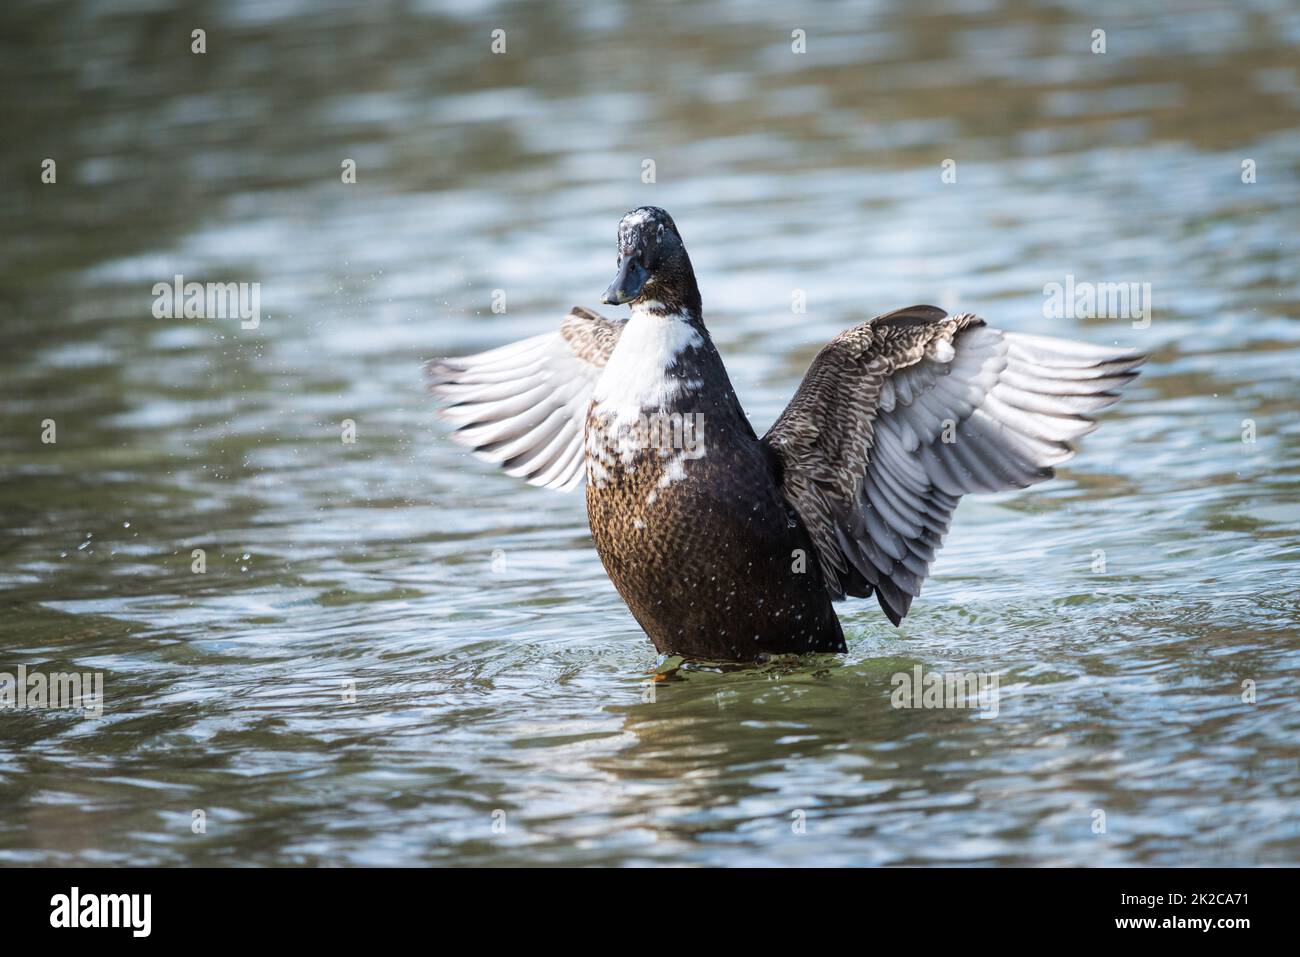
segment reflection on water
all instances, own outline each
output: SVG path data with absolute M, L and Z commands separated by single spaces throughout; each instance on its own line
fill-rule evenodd
M 101 719 L 45 711 L 0 712 L 0 863 L 128 863 L 1295 863 L 1300 843 L 1297 412 L 1300 17 L 1292 3 L 1198 4 L 1172 18 L 1134 5 L 962 3 L 923 13 L 910 4 L 674 7 L 418 3 L 336 8 L 249 2 L 149 10 L 106 3 L 6 8 L 0 61 L 6 130 L 0 250 L 0 588 L 0 669 L 103 671 L 108 697 Z M 977 311 L 1005 327 L 1152 350 L 1152 365 L 1057 481 L 1024 494 L 965 501 L 924 596 L 897 632 L 867 601 L 842 605 L 850 654 L 725 672 L 685 670 L 647 689 L 654 658 L 591 551 L 581 499 L 530 489 L 465 458 L 444 437 L 420 388 L 421 359 L 487 347 L 550 328 L 571 304 L 594 305 L 608 278 L 618 214 L 646 201 L 672 210 L 699 270 L 710 325 L 758 428 L 772 421 L 822 342 L 870 314 L 921 300 Z M 1000 674 L 1000 715 L 891 708 L 891 675 L 912 667 Z M 196 281 L 261 283 L 261 321 L 154 318 L 151 287 L 179 275 Z M 1153 322 L 1044 319 L 1043 286 L 1077 281 L 1151 283 Z M 489 53 L 494 28 L 506 29 L 507 53 Z M 794 289 L 806 291 L 807 314 L 790 313 Z M 790 51 L 794 28 L 807 31 L 807 53 Z M 40 182 L 43 159 L 57 161 L 56 183 Z M 189 52 L 200 26 L 209 52 Z

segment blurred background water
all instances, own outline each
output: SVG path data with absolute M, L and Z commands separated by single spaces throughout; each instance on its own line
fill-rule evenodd
M 1081 0 L 759 4 L 69 2 L 8 0 L 0 33 L 4 144 L 0 151 L 0 667 L 103 672 L 105 712 L 0 711 L 0 864 L 1257 864 L 1300 860 L 1299 418 L 1300 10 L 1291 0 L 1142 4 Z M 552 328 L 571 304 L 595 305 L 612 272 L 618 215 L 648 202 L 672 211 L 698 268 L 708 322 L 759 432 L 778 414 L 820 344 L 868 316 L 919 301 L 981 313 L 996 326 L 1150 350 L 1153 362 L 1056 481 L 1020 494 L 966 499 L 924 594 L 898 631 L 867 601 L 841 605 L 850 653 L 728 672 L 680 671 L 643 701 L 656 659 L 591 550 L 582 500 L 528 487 L 460 454 L 423 395 L 421 360 L 486 348 Z M 890 675 L 916 666 L 1000 675 L 1000 714 L 892 709 Z M 262 321 L 154 318 L 152 286 L 185 279 L 260 283 Z M 1045 318 L 1043 287 L 1076 281 L 1151 283 L 1153 320 Z M 41 183 L 43 159 L 57 161 L 57 182 Z

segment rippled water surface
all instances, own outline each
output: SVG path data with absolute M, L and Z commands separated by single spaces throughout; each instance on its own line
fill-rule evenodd
M 103 672 L 104 714 L 0 710 L 0 863 L 225 864 L 1256 864 L 1300 859 L 1300 398 L 1300 256 L 1300 10 L 1292 3 L 998 3 L 766 6 L 248 3 L 7 5 L 3 15 L 4 190 L 0 213 L 0 668 Z M 1148 369 L 1055 481 L 1015 495 L 966 499 L 914 613 L 895 630 L 867 600 L 840 605 L 850 653 L 728 671 L 682 669 L 647 690 L 657 657 L 607 580 L 590 543 L 582 497 L 529 488 L 460 453 L 422 393 L 421 360 L 486 348 L 552 328 L 571 304 L 595 305 L 612 272 L 617 216 L 646 202 L 672 211 L 699 271 L 708 323 L 759 432 L 776 417 L 820 344 L 870 315 L 919 301 L 979 312 L 995 325 L 1151 351 Z M 998 674 L 1000 713 L 891 708 L 891 675 L 913 668 Z M 154 318 L 152 286 L 179 273 L 195 281 L 260 282 L 262 321 Z M 1077 281 L 1150 283 L 1152 320 L 1044 318 L 1044 284 Z M 189 52 L 193 28 L 207 29 L 207 54 Z M 506 29 L 507 53 L 489 53 L 494 28 Z M 57 160 L 57 183 L 39 181 L 44 158 Z M 791 30 L 807 31 L 807 53 L 791 52 Z M 339 181 L 343 160 L 356 160 L 357 183 Z

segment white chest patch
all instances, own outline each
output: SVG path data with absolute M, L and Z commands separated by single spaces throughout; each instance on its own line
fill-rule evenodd
M 677 433 L 650 428 L 651 441 L 647 442 L 647 418 L 657 425 L 655 417 L 678 395 L 700 388 L 701 382 L 667 374 L 683 352 L 703 345 L 703 336 L 680 316 L 659 316 L 646 310 L 659 307 L 653 302 L 636 306 L 592 393 L 594 427 L 586 435 L 587 479 L 600 487 L 610 478 L 610 469 L 620 466 L 634 471 L 639 457 L 648 452 L 662 464 L 663 472 L 658 483 L 659 489 L 685 478 L 685 454 L 682 441 L 665 442 L 661 436 Z M 690 458 L 702 454 L 696 434 L 688 431 Z M 649 504 L 657 496 L 652 491 Z
M 661 409 L 687 386 L 680 378 L 667 376 L 666 372 L 683 352 L 701 346 L 704 338 L 688 322 L 677 316 L 659 316 L 646 311 L 646 307 L 657 307 L 658 303 L 644 303 L 634 307 L 630 319 L 594 388 L 593 397 L 598 415 L 608 416 L 620 423 L 631 423 L 645 410 Z

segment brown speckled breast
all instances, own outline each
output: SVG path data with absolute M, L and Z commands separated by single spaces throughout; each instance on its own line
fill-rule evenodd
M 599 446 L 589 443 L 586 498 L 590 525 L 596 548 L 614 585 L 659 651 L 700 658 L 751 660 L 764 653 L 846 650 L 807 530 L 781 495 L 769 461 L 735 401 L 724 371 L 721 383 L 676 397 L 662 413 L 702 417 L 703 428 L 698 457 L 664 445 L 621 452 L 609 424 L 588 411 L 588 437 L 599 436 Z

